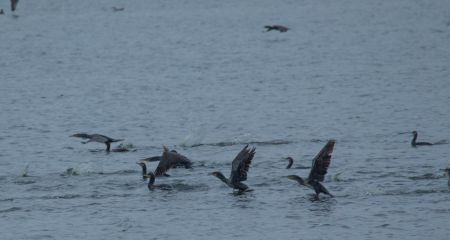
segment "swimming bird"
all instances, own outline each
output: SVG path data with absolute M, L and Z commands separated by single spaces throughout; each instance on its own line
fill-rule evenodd
M 315 200 L 319 200 L 319 193 L 323 193 L 333 197 L 325 187 L 321 183 L 324 179 L 331 161 L 331 156 L 335 144 L 335 140 L 329 140 L 325 146 L 321 150 L 312 161 L 312 168 L 308 177 L 308 178 L 304 179 L 296 175 L 290 175 L 286 178 L 296 181 L 301 185 L 305 186 L 314 190 L 315 192 Z
M 416 142 L 416 140 L 418 135 L 417 131 L 413 131 L 412 134 L 413 134 L 413 138 L 411 142 L 412 147 L 421 146 L 429 146 L 434 144 L 427 142 Z
M 114 12 L 122 11 L 126 8 L 122 7 L 120 8 L 113 6 L 112 9 Z
M 191 168 L 192 166 L 192 162 L 186 157 L 178 153 L 173 151 L 169 151 L 169 150 L 166 146 L 162 146 L 164 150 L 158 165 L 155 171 L 155 175 L 156 177 L 163 176 L 171 176 L 165 173 L 171 168 L 173 168 L 177 166 L 183 166 L 186 168 Z M 147 168 L 143 160 L 140 161 L 136 163 L 142 167 L 143 178 L 146 179 L 145 175 L 147 174 Z
M 294 158 L 290 157 L 285 158 L 289 161 L 288 166 L 287 164 L 286 169 L 290 169 L 292 167 L 293 163 L 293 159 Z
M 160 184 L 156 185 L 154 184 L 155 180 L 155 176 L 153 172 L 149 171 L 148 174 L 145 175 L 146 178 L 149 178 L 148 186 L 147 184 L 149 190 L 152 191 L 155 189 L 167 190 L 171 190 L 172 188 L 172 186 L 167 184 Z
M 228 186 L 234 189 L 238 189 L 240 194 L 245 191 L 249 191 L 249 187 L 242 182 L 247 180 L 247 173 L 249 169 L 252 160 L 255 154 L 255 148 L 249 149 L 247 144 L 238 154 L 232 162 L 231 173 L 229 178 L 227 179 L 221 172 L 217 171 L 208 174 L 214 176 L 218 178 L 222 181 Z
M 289 28 L 281 25 L 271 25 L 273 26 L 266 25 L 268 26 L 264 26 L 267 30 L 267 32 L 273 30 L 275 30 L 281 32 L 286 32 L 290 29 Z
M 2 9 L 0 9 L 0 15 L 3 15 L 4 14 L 4 10 Z
M 106 151 L 109 152 L 110 150 L 110 144 L 113 142 L 117 142 L 125 140 L 123 139 L 113 139 L 109 137 L 103 135 L 97 134 L 90 134 L 82 133 L 78 133 L 70 136 L 72 137 L 76 137 L 84 139 L 89 139 L 88 141 L 84 142 L 81 143 L 85 144 L 90 142 L 94 142 L 103 143 L 107 146 Z
M 19 0 L 11 0 L 11 11 L 15 11 L 16 9 L 17 4 Z

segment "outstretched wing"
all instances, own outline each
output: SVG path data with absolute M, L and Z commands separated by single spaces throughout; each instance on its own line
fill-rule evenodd
M 316 156 L 313 160 L 312 162 L 312 166 L 308 179 L 310 180 L 323 181 L 326 174 L 331 161 L 331 158 L 333 150 L 335 144 L 335 140 L 329 140 L 327 143 Z
M 232 162 L 232 167 L 230 176 L 230 180 L 232 183 L 236 183 L 247 180 L 247 173 L 252 160 L 255 154 L 255 148 L 249 149 L 247 144 L 239 153 Z
M 187 167 L 185 168 L 190 168 L 192 164 L 192 162 L 186 157 L 176 152 L 172 151 L 168 151 L 168 149 L 165 149 L 163 153 L 160 161 L 155 171 L 155 175 L 157 176 L 161 176 L 171 168 L 181 165 Z

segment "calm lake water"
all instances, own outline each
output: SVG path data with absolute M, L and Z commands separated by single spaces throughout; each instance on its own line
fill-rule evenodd
M 0 7 L 6 11 L 0 18 L 0 230 L 3 239 L 357 239 L 447 239 L 450 232 L 450 191 L 443 169 L 450 167 L 448 144 L 417 148 L 410 147 L 412 129 L 419 131 L 419 140 L 433 142 L 450 142 L 450 2 L 445 0 L 371 0 L 308 0 L 192 1 L 44 0 L 20 1 L 14 14 L 10 12 L 8 0 L 0 0 Z M 335 197 L 311 201 L 312 191 L 284 177 L 291 174 L 307 176 L 309 169 L 285 169 L 287 156 L 295 157 L 294 167 L 307 166 L 329 138 L 337 141 L 330 168 L 324 184 Z M 157 178 L 157 183 L 171 184 L 174 190 L 149 192 L 136 164 L 139 159 L 161 154 L 163 143 L 194 160 L 194 169 L 170 169 L 171 178 Z M 218 169 L 228 175 L 232 160 L 246 143 L 257 148 L 246 184 L 255 191 L 237 196 L 219 180 L 207 174 Z M 68 137 L 77 132 L 98 133 L 125 139 L 124 143 L 133 145 L 135 151 L 106 154 L 101 143 L 80 144 L 80 139 Z M 291 28 L 287 33 L 264 32 L 263 25 L 282 24 Z M 125 7 L 123 11 L 113 11 L 112 7 Z M 76 175 L 65 171 L 71 167 Z

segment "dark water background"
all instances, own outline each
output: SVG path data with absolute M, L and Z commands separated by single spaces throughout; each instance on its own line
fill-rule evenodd
M 419 140 L 434 142 L 450 140 L 450 1 L 384 0 L 236 1 L 129 1 L 47 0 L 19 1 L 15 18 L 9 10 L 9 0 L 0 0 L 0 6 L 7 13 L 0 16 L 0 229 L 3 239 L 335 239 L 447 239 L 450 232 L 450 192 L 443 169 L 449 166 L 449 144 L 414 149 L 409 144 L 412 130 L 419 130 Z M 289 174 L 308 175 L 308 169 L 285 169 L 286 162 L 281 157 L 292 156 L 297 160 L 293 166 L 306 166 L 327 140 L 333 138 L 337 141 L 330 169 L 324 184 L 337 197 L 311 202 L 311 191 L 285 178 Z M 159 178 L 156 182 L 172 184 L 175 190 L 149 192 L 135 162 L 141 158 L 161 154 L 163 143 L 196 161 L 194 170 L 173 169 L 170 178 Z M 207 173 L 218 169 L 228 175 L 231 161 L 246 142 L 256 147 L 257 152 L 246 183 L 255 191 L 235 197 L 230 189 Z M 70 135 L 77 132 L 101 133 L 116 138 L 123 138 L 135 147 L 135 152 L 105 154 L 103 145 L 95 143 L 84 145 Z M 292 28 L 287 33 L 263 32 L 263 25 L 282 24 Z M 125 11 L 113 12 L 112 6 L 125 7 Z M 73 168 L 77 175 L 66 174 L 68 168 Z

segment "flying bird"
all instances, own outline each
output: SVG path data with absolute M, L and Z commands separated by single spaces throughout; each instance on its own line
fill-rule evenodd
M 72 137 L 76 137 L 84 139 L 89 139 L 88 141 L 84 142 L 81 143 L 85 144 L 91 142 L 96 142 L 105 144 L 107 146 L 106 151 L 109 152 L 110 150 L 110 144 L 114 142 L 117 142 L 125 140 L 123 139 L 113 139 L 109 137 L 103 135 L 97 134 L 90 134 L 82 133 L 78 133 L 70 136 Z
M 312 161 L 312 167 L 308 178 L 304 179 L 296 175 L 290 175 L 286 178 L 296 181 L 301 185 L 305 186 L 314 190 L 315 192 L 315 199 L 319 201 L 319 193 L 323 193 L 333 197 L 325 187 L 321 183 L 324 179 L 331 161 L 332 152 L 335 144 L 335 140 L 329 140 L 327 143 Z
M 268 25 L 263 27 L 267 29 L 267 33 L 269 31 L 275 30 L 281 32 L 286 32 L 290 29 L 289 28 L 281 25 L 274 25 L 270 26 Z
M 169 175 L 165 173 L 170 169 L 175 167 L 182 166 L 186 168 L 191 168 L 192 166 L 192 161 L 190 160 L 186 157 L 180 154 L 175 151 L 169 151 L 169 149 L 165 146 L 163 146 L 163 153 L 160 159 L 154 175 L 157 177 L 162 176 L 169 176 Z M 142 174 L 144 179 L 146 178 L 147 172 L 147 168 L 145 163 L 145 159 L 138 162 L 136 163 L 142 167 Z
M 232 162 L 230 177 L 226 178 L 221 172 L 217 171 L 208 174 L 214 176 L 218 178 L 231 188 L 239 190 L 239 194 L 245 191 L 249 191 L 249 187 L 242 182 L 247 180 L 247 174 L 252 160 L 255 154 L 255 148 L 249 149 L 247 144 L 238 154 Z

